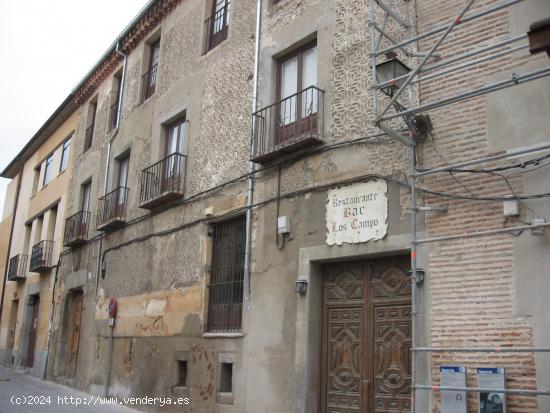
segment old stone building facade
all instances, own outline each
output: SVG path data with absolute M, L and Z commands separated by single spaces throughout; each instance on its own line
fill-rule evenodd
M 101 396 L 189 397 L 190 405 L 140 407 L 152 411 L 235 412 L 333 412 L 446 411 L 439 391 L 441 366 L 454 365 L 466 368 L 466 385 L 476 388 L 476 368 L 506 368 L 506 388 L 528 391 L 550 388 L 549 358 L 533 352 L 459 352 L 442 348 L 550 348 L 546 297 L 550 289 L 546 269 L 548 232 L 530 226 L 550 216 L 546 195 L 549 191 L 543 153 L 493 161 L 466 170 L 459 168 L 423 177 L 410 175 L 431 168 L 548 143 L 544 121 L 550 105 L 548 82 L 543 77 L 524 84 L 516 74 L 516 86 L 428 110 L 433 129 L 422 136 L 385 134 L 377 118 L 378 108 L 392 97 L 373 100 L 373 68 L 397 57 L 413 69 L 439 38 L 426 36 L 373 59 L 373 45 L 380 49 L 453 22 L 458 26 L 439 47 L 434 64 L 490 46 L 500 54 L 429 81 L 417 82 L 401 100 L 400 112 L 508 78 L 514 73 L 548 67 L 548 58 L 496 43 L 513 36 L 525 42 L 530 23 L 550 13 L 546 0 L 472 2 L 462 22 L 463 2 L 338 0 L 151 0 L 71 94 L 80 114 L 72 142 L 74 164 L 66 199 L 65 226 L 76 229 L 66 237 L 57 267 L 47 377 Z M 547 396 L 505 395 L 507 412 L 548 412 Z M 480 401 L 475 390 L 468 396 L 468 411 L 477 411 Z M 398 132 L 411 125 L 397 116 L 388 124 Z M 502 211 L 507 200 L 520 207 L 517 214 Z M 461 235 L 489 230 L 498 232 L 465 238 Z M 411 195 L 411 178 L 420 188 Z M 480 56 L 471 54 L 462 61 L 471 62 Z M 417 348 L 440 349 L 415 354 Z M 7 316 L 1 316 L 3 338 Z M 403 30 L 405 17 L 413 23 Z M 521 232 L 508 229 L 528 225 Z

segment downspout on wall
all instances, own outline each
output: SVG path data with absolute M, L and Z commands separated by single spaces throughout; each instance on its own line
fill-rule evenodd
M 127 62 L 127 56 L 120 48 L 120 38 L 116 44 L 115 52 L 123 57 L 123 64 L 119 95 L 115 129 L 113 135 L 108 142 L 104 181 L 103 195 L 107 194 L 109 171 L 110 173 L 110 163 L 112 143 L 117 135 L 121 117 L 122 104 L 124 93 Z M 97 303 L 97 299 L 99 283 L 99 279 L 101 271 L 101 262 L 102 248 L 103 234 L 99 237 L 96 271 L 96 281 L 94 293 L 94 303 Z
M 247 180 L 248 186 L 247 198 L 246 221 L 245 255 L 244 270 L 244 308 L 246 312 L 250 312 L 251 306 L 250 300 L 251 292 L 250 282 L 251 270 L 252 215 L 255 165 L 250 159 L 248 165 L 248 176 Z M 256 5 L 255 49 L 252 103 L 251 107 L 252 109 L 251 114 L 256 111 L 258 96 L 260 45 L 261 23 L 262 0 L 257 0 Z M 256 150 L 256 119 L 252 115 L 252 126 L 250 148 L 250 158 L 251 160 Z M 243 396 L 245 408 L 247 403 L 246 386 L 244 386 L 244 394 Z M 248 346 L 248 335 L 244 342 L 245 354 Z M 247 370 L 245 366 L 243 369 L 245 384 Z M 249 317 L 243 317 L 248 323 Z
M 120 50 L 120 40 L 117 41 L 115 52 L 123 57 L 123 65 L 119 95 L 116 120 L 115 131 L 108 143 L 104 182 L 104 194 L 107 194 L 108 177 L 109 173 L 111 152 L 112 143 L 118 132 L 120 122 L 122 103 L 124 91 L 125 80 L 127 61 L 127 55 Z M 106 398 L 109 394 L 110 380 L 112 367 L 113 347 L 113 332 L 114 326 L 110 324 L 109 327 L 109 340 L 107 364 L 105 373 L 104 392 Z M 96 293 L 95 298 L 97 301 L 97 294 L 99 282 L 99 275 L 102 270 L 101 267 L 102 244 L 103 236 L 100 236 L 99 249 L 97 260 L 96 283 Z
M 254 186 L 254 181 L 255 165 L 253 161 L 248 161 L 248 176 L 247 180 L 248 186 L 247 200 L 246 219 L 245 259 L 244 266 L 245 305 L 246 311 L 250 311 L 251 306 L 250 301 L 251 290 L 250 285 L 250 276 L 251 272 L 250 268 L 251 252 L 252 218 L 252 213 Z M 252 114 L 256 111 L 258 96 L 258 80 L 259 68 L 260 46 L 261 20 L 261 14 L 262 0 L 257 0 L 255 39 L 255 54 L 252 101 Z M 252 118 L 252 130 L 250 148 L 250 158 L 251 160 L 256 150 L 256 120 L 254 116 Z

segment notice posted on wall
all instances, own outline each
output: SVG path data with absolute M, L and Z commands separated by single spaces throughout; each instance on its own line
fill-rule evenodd
M 467 399 L 465 391 L 441 391 L 441 413 L 466 413 L 467 409 L 466 403 Z M 449 387 L 462 388 L 466 386 L 466 371 L 464 366 L 440 366 L 441 387 Z
M 387 182 L 382 179 L 377 179 L 362 183 L 353 184 L 329 190 L 328 195 L 326 215 L 327 235 L 327 245 L 340 245 L 344 243 L 360 243 L 384 238 L 387 232 L 388 209 Z
M 493 391 L 489 392 L 479 392 L 479 413 L 506 413 L 506 400 L 505 393 L 500 393 L 497 391 Z M 492 368 L 478 368 L 477 373 L 478 387 L 488 389 L 505 389 L 505 372 L 503 368 Z

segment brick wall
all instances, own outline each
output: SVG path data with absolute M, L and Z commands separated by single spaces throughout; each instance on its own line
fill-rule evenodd
M 431 339 L 432 347 L 532 346 L 534 342 L 530 320 L 515 316 L 514 265 L 513 235 L 497 235 L 488 237 L 450 241 L 431 244 L 429 250 L 429 264 Z M 488 149 L 485 98 L 479 97 L 429 112 L 435 128 L 433 140 L 429 138 L 421 148 L 420 167 L 429 167 L 482 157 L 490 154 Z M 429 215 L 426 220 L 428 236 L 438 236 L 502 228 L 506 223 L 502 214 L 502 203 L 447 199 L 429 196 L 424 200 L 428 204 L 448 205 L 448 213 L 443 215 Z M 468 385 L 476 387 L 475 368 L 485 366 L 506 367 L 507 388 L 536 388 L 536 374 L 533 354 L 513 354 L 444 353 L 434 355 L 432 359 L 434 382 L 439 383 L 438 371 L 441 364 L 465 365 L 468 369 Z M 430 82 L 424 82 L 420 89 L 420 102 L 425 103 L 488 84 L 491 76 L 500 71 L 521 65 L 527 59 L 504 57 L 454 73 Z M 509 37 L 508 11 L 504 10 L 489 15 L 474 22 L 458 26 L 439 49 L 445 59 Z M 473 174 L 439 174 L 419 183 L 430 190 L 485 197 L 500 197 L 512 193 L 501 176 Z M 438 0 L 418 0 L 417 11 L 418 33 L 451 21 L 460 11 L 466 2 L 442 2 Z M 536 397 L 508 396 L 508 412 L 537 412 Z M 500 2 L 494 1 L 477 2 L 468 14 Z M 419 50 L 428 50 L 439 35 L 419 43 Z M 470 396 L 470 411 L 477 411 L 477 392 Z M 510 182 L 516 192 L 521 193 L 521 181 L 515 179 Z M 439 411 L 438 400 L 436 396 L 435 411 Z

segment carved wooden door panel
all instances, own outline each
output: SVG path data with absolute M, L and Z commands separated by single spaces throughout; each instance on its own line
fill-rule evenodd
M 408 256 L 379 259 L 356 263 L 336 264 L 324 267 L 323 311 L 323 339 L 321 393 L 321 413 L 350 413 L 354 412 L 369 413 L 410 412 L 410 391 L 411 303 L 410 266 Z
M 352 264 L 330 266 L 325 268 L 324 289 L 324 328 L 323 365 L 321 411 L 328 413 L 344 413 L 361 412 L 363 404 L 363 391 L 362 372 L 364 364 L 363 338 L 364 332 L 364 313 L 363 309 L 364 283 L 362 265 Z
M 386 259 L 373 260 L 368 263 L 367 270 L 369 281 L 369 303 L 372 331 L 369 342 L 372 353 L 372 374 L 371 378 L 373 385 L 371 404 L 373 413 L 400 412 L 410 412 L 411 402 L 410 386 L 411 382 L 410 370 L 411 326 L 411 284 L 409 272 L 410 262 L 408 256 Z
M 36 342 L 38 326 L 39 318 L 39 309 L 40 299 L 38 295 L 31 298 L 33 300 L 32 309 L 32 316 L 30 329 L 28 338 L 27 361 L 27 367 L 33 367 L 34 361 L 34 357 Z
M 67 377 L 72 377 L 76 374 L 76 370 L 80 333 L 80 329 L 83 304 L 83 292 L 79 290 L 72 294 L 70 306 L 70 332 L 67 347 L 67 360 L 66 371 L 65 373 Z

